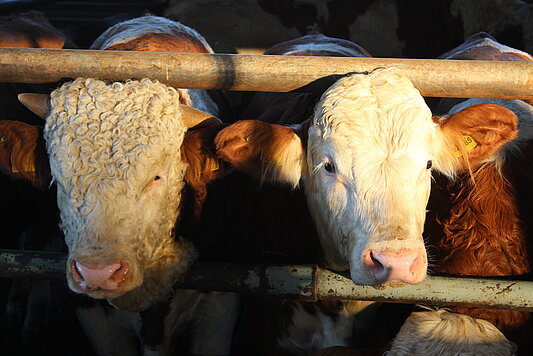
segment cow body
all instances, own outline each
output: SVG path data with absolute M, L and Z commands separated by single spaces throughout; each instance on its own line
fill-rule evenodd
M 533 157 L 532 145 L 533 107 L 526 101 L 506 99 L 443 99 L 437 110 L 452 115 L 456 112 L 481 104 L 492 103 L 511 109 L 518 118 L 518 137 L 488 159 L 476 165 L 472 164 L 469 172 L 464 172 L 452 180 L 437 175 L 429 204 L 426 231 L 431 255 L 435 256 L 434 273 L 458 276 L 485 276 L 495 278 L 520 278 L 531 273 L 531 249 L 528 239 L 532 230 L 530 213 L 531 181 L 530 162 Z M 531 329 L 530 313 L 514 311 L 463 307 L 455 307 L 454 311 L 487 320 L 496 326 L 513 341 L 518 342 L 518 354 L 529 354 L 531 350 L 528 334 Z M 532 57 L 528 54 L 500 44 L 483 32 L 468 39 L 465 43 L 440 57 L 444 59 L 482 60 L 533 61 Z

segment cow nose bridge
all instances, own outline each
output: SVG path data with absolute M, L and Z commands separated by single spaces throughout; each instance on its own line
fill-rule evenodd
M 367 250 L 364 254 L 363 262 L 365 266 L 373 276 L 376 284 L 384 284 L 392 282 L 397 282 L 413 284 L 421 282 L 426 275 L 427 265 L 427 260 L 425 250 L 419 248 L 417 249 L 383 250 L 384 251 L 371 250 Z
M 123 260 L 100 264 L 84 264 L 77 261 L 72 261 L 70 267 L 73 279 L 78 282 L 80 287 L 84 290 L 89 290 L 100 289 L 113 291 L 118 290 L 126 279 L 129 272 L 129 264 Z

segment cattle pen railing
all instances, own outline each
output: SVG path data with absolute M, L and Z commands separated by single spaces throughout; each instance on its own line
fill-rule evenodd
M 314 301 L 326 299 L 359 300 L 371 300 L 388 302 L 415 303 L 433 306 L 467 305 L 528 311 L 533 311 L 533 282 L 469 278 L 427 277 L 422 283 L 415 285 L 373 287 L 356 285 L 349 278 L 314 265 L 244 265 L 210 262 L 202 262 L 192 266 L 184 280 L 175 287 L 188 289 L 226 291 L 248 294 L 259 294 L 306 301 Z M 65 277 L 66 255 L 58 252 L 0 250 L 0 278 L 60 279 Z
M 0 53 L 0 82 L 19 82 L 28 83 L 57 81 L 64 78 L 91 77 L 106 80 L 122 80 L 136 78 L 152 78 L 173 86 L 182 88 L 203 89 L 252 90 L 279 92 L 295 90 L 312 90 L 315 84 L 329 77 L 354 72 L 368 72 L 378 68 L 394 67 L 410 79 L 423 96 L 467 98 L 471 97 L 533 99 L 533 62 L 469 61 L 447 60 L 371 58 L 315 57 L 172 53 L 76 50 L 1 48 Z
M 90 77 L 109 80 L 152 78 L 176 87 L 198 89 L 254 90 L 280 92 L 293 91 L 312 91 L 329 83 L 337 76 L 353 72 L 369 72 L 377 68 L 395 67 L 412 81 L 423 96 L 433 97 L 533 99 L 533 62 L 466 61 L 371 58 L 297 57 L 246 55 L 136 52 L 1 48 L 0 53 L 0 82 L 32 83 L 51 82 L 69 78 Z M 243 293 L 257 293 L 313 301 L 320 299 L 355 299 L 427 304 L 425 305 L 468 305 L 529 311 L 533 311 L 533 282 L 474 278 L 428 277 L 422 284 L 379 288 L 356 285 L 348 278 L 313 265 L 297 266 L 248 266 L 212 263 L 201 263 L 193 267 L 179 287 L 203 290 L 233 291 Z M 65 278 L 66 257 L 61 253 L 0 250 L 0 278 Z

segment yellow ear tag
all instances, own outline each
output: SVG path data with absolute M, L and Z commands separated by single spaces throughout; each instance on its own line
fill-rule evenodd
M 220 167 L 219 162 L 218 160 L 213 160 L 215 161 L 212 161 L 211 169 L 209 170 L 213 171 L 217 171 Z
M 467 152 L 470 151 L 477 146 L 477 144 L 475 140 L 470 136 L 462 136 L 463 141 L 465 148 Z M 454 155 L 457 157 L 463 156 L 460 150 L 458 148 L 458 150 L 454 152 Z

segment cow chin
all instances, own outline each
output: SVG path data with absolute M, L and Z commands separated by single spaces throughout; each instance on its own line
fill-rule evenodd
M 75 259 L 68 258 L 67 278 L 70 289 L 77 293 L 84 294 L 96 299 L 106 299 L 117 308 L 128 311 L 142 311 L 155 303 L 163 300 L 172 290 L 176 282 L 183 278 L 190 266 L 197 259 L 197 253 L 192 243 L 183 239 L 175 240 L 171 238 L 164 243 L 165 247 L 158 250 L 157 254 L 153 255 L 151 259 L 142 263 L 133 259 L 116 260 L 116 263 L 98 264 L 93 263 L 77 264 Z M 90 273 L 93 285 L 89 285 L 89 278 L 86 282 L 81 275 Z M 125 266 L 124 271 L 120 269 Z
M 181 239 L 175 243 L 170 256 L 161 256 L 156 260 L 168 260 L 168 264 L 161 264 L 146 268 L 144 272 L 144 279 L 141 285 L 136 288 L 117 296 L 112 296 L 106 297 L 109 303 L 121 310 L 138 312 L 145 310 L 156 303 L 165 299 L 173 290 L 176 283 L 183 279 L 190 267 L 197 258 L 197 252 L 192 243 L 183 239 Z

